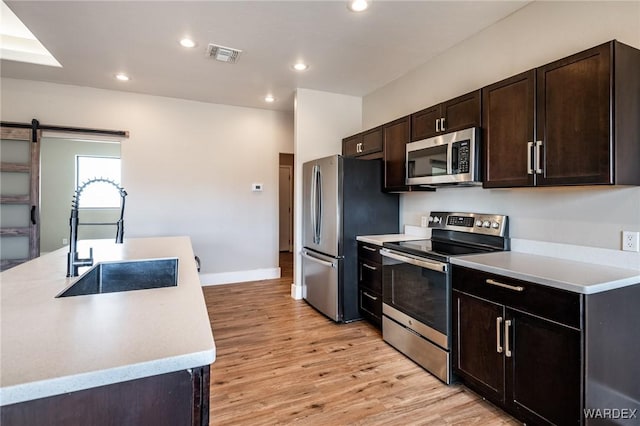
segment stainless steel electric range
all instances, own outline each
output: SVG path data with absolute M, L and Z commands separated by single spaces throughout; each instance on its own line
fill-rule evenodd
M 431 212 L 428 227 L 432 230 L 431 239 L 412 241 L 384 243 L 380 252 L 383 256 L 383 339 L 447 384 L 452 381 L 450 352 L 451 348 L 451 284 L 450 261 L 452 257 L 489 252 L 509 250 L 508 217 L 503 215 L 472 213 Z

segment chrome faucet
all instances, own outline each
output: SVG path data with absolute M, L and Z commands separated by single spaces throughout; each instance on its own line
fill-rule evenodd
M 77 246 L 77 231 L 79 223 L 77 204 L 76 202 L 76 208 L 71 210 L 70 225 L 70 249 L 67 255 L 67 277 L 73 277 L 78 276 L 78 268 L 84 266 L 93 266 L 93 248 L 89 248 L 89 258 L 85 258 L 83 259 L 78 257 Z
M 82 191 L 89 185 L 98 182 L 108 183 L 116 187 L 120 193 L 121 199 L 121 207 L 119 220 L 115 223 L 93 223 L 90 225 L 116 225 L 116 238 L 115 242 L 119 244 L 123 243 L 124 227 L 124 222 L 123 218 L 124 214 L 125 200 L 127 193 L 124 189 L 111 180 L 100 178 L 95 178 L 87 181 L 77 188 L 73 197 L 70 221 L 70 241 L 69 252 L 67 256 L 67 277 L 73 277 L 78 276 L 78 267 L 89 266 L 93 265 L 93 248 L 89 248 L 89 258 L 79 258 L 77 250 L 77 236 L 78 226 L 82 224 L 79 221 L 79 201 Z

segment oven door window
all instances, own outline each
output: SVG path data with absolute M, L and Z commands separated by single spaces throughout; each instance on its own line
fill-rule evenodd
M 399 263 L 391 265 L 385 265 L 383 272 L 383 302 L 442 333 L 448 335 L 448 281 L 446 273 L 439 272 L 405 263 Z
M 407 167 L 408 165 L 408 178 L 427 177 L 440 176 L 448 174 L 447 165 L 447 153 L 448 145 L 441 145 L 408 152 Z

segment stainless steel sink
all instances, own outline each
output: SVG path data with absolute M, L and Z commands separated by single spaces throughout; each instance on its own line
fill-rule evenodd
M 178 258 L 164 258 L 160 259 L 137 260 L 99 263 L 85 273 L 72 285 L 55 297 L 62 297 L 118 292 L 177 286 Z

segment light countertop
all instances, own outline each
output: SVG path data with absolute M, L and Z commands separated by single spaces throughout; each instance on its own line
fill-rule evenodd
M 640 283 L 640 271 L 600 265 L 517 252 L 501 252 L 455 257 L 450 260 L 452 264 L 522 280 L 582 294 L 592 294 Z
M 413 235 L 407 234 L 385 234 L 383 235 L 376 235 L 358 236 L 356 237 L 357 241 L 365 242 L 383 247 L 382 246 L 384 242 L 405 241 L 421 240 L 427 238 L 424 236 Z
M 178 285 L 172 287 L 60 298 L 54 297 L 78 278 L 65 278 L 67 248 L 58 250 L 11 269 L 0 274 L 1 298 L 0 405 L 4 405 L 211 364 L 215 359 L 215 346 L 189 237 L 125 239 L 124 244 L 116 244 L 111 240 L 79 241 L 79 257 L 86 257 L 89 247 L 93 247 L 95 263 L 106 261 L 178 257 Z

